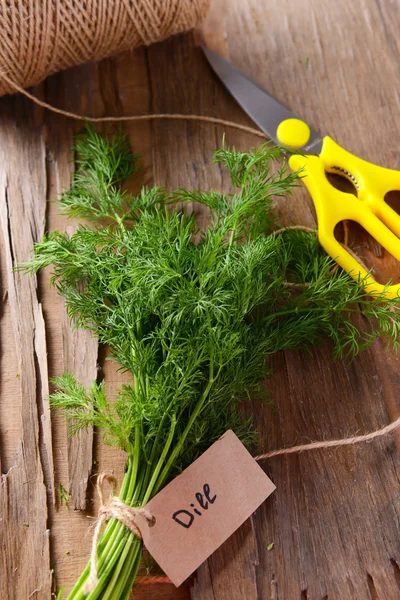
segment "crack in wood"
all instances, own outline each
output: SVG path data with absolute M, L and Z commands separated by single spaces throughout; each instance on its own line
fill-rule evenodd
M 48 399 L 49 391 L 48 383 L 47 360 L 46 344 L 44 327 L 44 323 L 41 304 L 39 302 L 35 310 L 34 343 L 34 366 L 36 377 L 36 391 L 39 431 L 39 450 L 46 488 L 48 496 L 48 502 L 54 506 L 56 502 L 55 493 L 53 451 L 52 442 L 51 419 L 51 413 Z
M 9 194 L 8 185 L 6 185 L 4 189 L 4 197 L 6 209 L 7 219 L 8 244 L 9 249 L 11 258 L 12 268 L 15 264 L 15 260 L 13 244 L 12 233 L 11 221 L 9 201 Z
M 256 592 L 256 596 L 257 600 L 263 600 L 262 595 L 261 585 L 260 578 L 260 569 L 258 568 L 260 564 L 260 559 L 259 542 L 256 529 L 255 518 L 254 514 L 250 516 L 251 530 L 254 542 L 254 557 L 251 562 L 252 562 Z
M 272 575 L 271 584 L 271 594 L 270 596 L 271 600 L 279 600 L 278 589 L 278 582 L 274 575 Z
M 368 573 L 367 574 L 367 582 L 371 600 L 379 600 L 379 598 L 378 593 L 376 589 L 374 580 L 372 576 Z
M 400 568 L 399 564 L 395 559 L 391 558 L 390 561 L 390 562 L 392 566 L 395 580 L 400 590 Z

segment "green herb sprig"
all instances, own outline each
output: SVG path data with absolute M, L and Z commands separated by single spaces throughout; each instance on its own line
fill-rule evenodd
M 279 351 L 315 345 L 325 337 L 331 338 L 336 356 L 353 355 L 371 344 L 376 337 L 383 336 L 398 346 L 399 318 L 394 301 L 366 297 L 362 280 L 357 285 L 343 270 L 335 270 L 313 234 L 291 229 L 276 235 L 273 198 L 290 192 L 298 177 L 283 167 L 272 172 L 270 162 L 283 160 L 280 150 L 267 144 L 244 154 L 224 147 L 215 153 L 215 161 L 228 168 L 237 191 L 233 194 L 179 190 L 169 193 L 161 188 L 145 188 L 136 197 L 123 192 L 120 183 L 134 171 L 136 162 L 125 138 L 119 135 L 108 141 L 89 128 L 76 142 L 78 168 L 70 189 L 60 200 L 65 214 L 93 221 L 93 225 L 82 224 L 72 236 L 54 230 L 34 247 L 34 257 L 23 269 L 32 273 L 53 264 L 53 282 L 65 300 L 69 316 L 76 326 L 92 330 L 102 343 L 110 346 L 117 364 L 134 375 L 134 383 L 121 386 L 116 402 L 109 402 L 102 382 L 87 390 L 68 372 L 54 381 L 58 389 L 50 398 L 53 407 L 65 409 L 72 433 L 91 425 L 102 429 L 107 443 L 116 444 L 128 454 L 126 472 L 119 495 L 130 506 L 142 506 L 230 427 L 248 447 L 256 441 L 251 420 L 245 421 L 238 410 L 240 401 L 250 398 L 266 401 L 259 382 L 269 376 L 269 357 Z M 111 519 L 98 546 L 98 585 L 85 597 L 84 587 L 89 571 L 88 565 L 67 598 L 71 600 L 123 600 L 128 599 L 142 556 L 142 543 L 118 521 Z M 199 232 L 195 219 L 181 207 L 190 202 L 200 203 L 210 210 L 209 228 Z M 352 315 L 362 312 L 365 325 L 361 329 Z

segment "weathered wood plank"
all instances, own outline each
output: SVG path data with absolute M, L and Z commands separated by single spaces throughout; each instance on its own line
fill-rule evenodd
M 15 346 L 19 387 L 20 414 L 13 414 L 14 399 L 4 397 L 9 419 L 18 421 L 20 430 L 13 444 L 13 456 L 7 467 L 7 472 L 3 474 L 0 492 L 0 534 L 2 541 L 2 576 L 0 580 L 0 596 L 12 599 L 29 598 L 46 599 L 50 598 L 52 575 L 50 568 L 50 557 L 47 503 L 53 504 L 54 498 L 52 443 L 49 411 L 44 398 L 48 389 L 46 345 L 42 308 L 38 297 L 37 280 L 12 271 L 13 267 L 26 260 L 33 245 L 44 233 L 46 187 L 45 183 L 44 146 L 41 134 L 33 125 L 26 124 L 22 137 L 11 118 L 4 116 L 0 125 L 0 159 L 2 166 L 0 173 L 0 217 L 2 237 L 2 260 L 5 266 L 3 292 L 7 290 L 12 332 L 2 350 L 7 352 L 7 345 Z M 7 412 L 3 408 L 3 418 Z
M 58 317 L 61 331 L 63 366 L 63 370 L 74 373 L 78 381 L 88 387 L 97 379 L 97 363 L 98 343 L 90 332 L 72 328 L 64 304 L 57 298 L 53 298 L 59 309 Z M 64 127 L 60 134 L 59 120 L 54 125 L 50 119 L 46 131 L 46 152 L 47 196 L 52 203 L 70 184 L 73 167 L 73 154 L 71 150 L 72 138 L 71 127 Z M 66 487 L 71 497 L 70 502 L 74 509 L 84 510 L 86 506 L 87 485 L 93 466 L 93 428 L 89 428 L 67 440 L 68 480 Z M 72 233 L 76 226 L 73 221 L 61 216 L 57 205 L 50 205 L 47 216 L 52 223 L 51 227 Z
M 198 569 L 191 592 L 192 597 L 204 600 L 229 600 L 233 597 L 249 600 L 258 600 L 260 596 L 256 575 L 259 565 L 259 557 L 256 537 L 253 528 L 253 519 L 249 518 L 235 535 L 229 539 L 217 553 L 213 555 Z M 237 571 L 232 574 L 232 567 Z M 232 578 L 235 582 L 233 586 Z

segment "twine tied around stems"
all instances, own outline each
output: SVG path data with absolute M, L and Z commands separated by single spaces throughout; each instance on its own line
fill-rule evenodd
M 115 494 L 117 482 L 115 477 L 106 473 L 102 473 L 98 476 L 96 487 L 101 503 L 94 532 L 93 537 L 90 561 L 90 573 L 84 588 L 84 592 L 88 594 L 93 590 L 98 582 L 97 567 L 97 548 L 102 528 L 106 521 L 111 518 L 115 518 L 122 522 L 130 531 L 140 539 L 142 539 L 142 535 L 136 521 L 136 517 L 140 515 L 144 516 L 150 525 L 154 524 L 154 518 L 152 514 L 144 508 L 129 506 L 116 496 L 114 495 L 110 497 L 109 501 L 105 503 L 104 498 L 103 490 L 105 482 L 113 486 L 113 493 Z

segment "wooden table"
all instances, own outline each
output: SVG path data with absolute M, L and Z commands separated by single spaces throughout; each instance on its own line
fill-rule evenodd
M 49 285 L 49 272 L 34 278 L 11 272 L 11 267 L 27 258 L 30 249 L 46 229 L 75 227 L 60 217 L 54 199 L 69 184 L 72 168 L 71 141 L 80 124 L 39 108 L 21 96 L 0 100 L 1 279 L 2 283 L 0 442 L 1 446 L 0 535 L 5 555 L 1 563 L 0 597 L 18 600 L 50 598 L 53 570 L 58 585 L 70 587 L 88 558 L 91 539 L 90 527 L 98 505 L 94 495 L 92 475 L 101 470 L 111 471 L 121 480 L 125 456 L 103 445 L 91 432 L 68 441 L 62 416 L 50 413 L 46 400 L 50 378 L 70 368 L 86 383 L 104 375 L 110 395 L 124 378 L 85 332 L 71 332 L 61 300 Z M 400 597 L 400 539 L 399 456 L 392 436 L 370 444 L 272 459 L 263 465 L 278 490 L 235 535 L 202 566 L 188 586 L 176 589 L 166 583 L 137 587 L 132 598 L 160 600 L 298 600 L 394 600 Z M 400 110 L 399 38 L 400 4 L 382 0 L 308 0 L 299 3 L 288 0 L 215 0 L 203 32 L 208 44 L 231 60 L 322 132 L 329 132 L 339 143 L 370 161 L 399 169 Z M 308 355 L 287 352 L 274 358 L 275 374 L 268 384 L 279 414 L 265 407 L 245 405 L 245 413 L 254 412 L 262 449 L 289 446 L 311 440 L 337 438 L 377 429 L 399 415 L 398 392 L 400 381 L 398 358 L 380 343 L 350 363 L 332 361 L 327 347 Z M 252 125 L 211 72 L 192 33 L 144 49 L 58 74 L 33 90 L 37 96 L 64 109 L 91 115 L 123 115 L 158 112 L 204 114 Z M 124 124 L 135 152 L 140 152 L 142 171 L 131 187 L 155 183 L 171 187 L 227 188 L 227 174 L 210 165 L 211 150 L 221 143 L 223 128 L 196 122 L 158 121 Z M 315 226 L 313 209 L 305 190 L 298 189 L 293 197 L 277 201 L 283 221 Z M 381 276 L 398 278 L 400 268 L 382 249 L 364 237 L 358 244 Z M 243 149 L 260 143 L 259 138 L 227 128 L 226 142 Z M 72 493 L 68 509 L 62 501 L 62 488 Z M 112 125 L 98 128 L 109 133 L 115 129 Z

